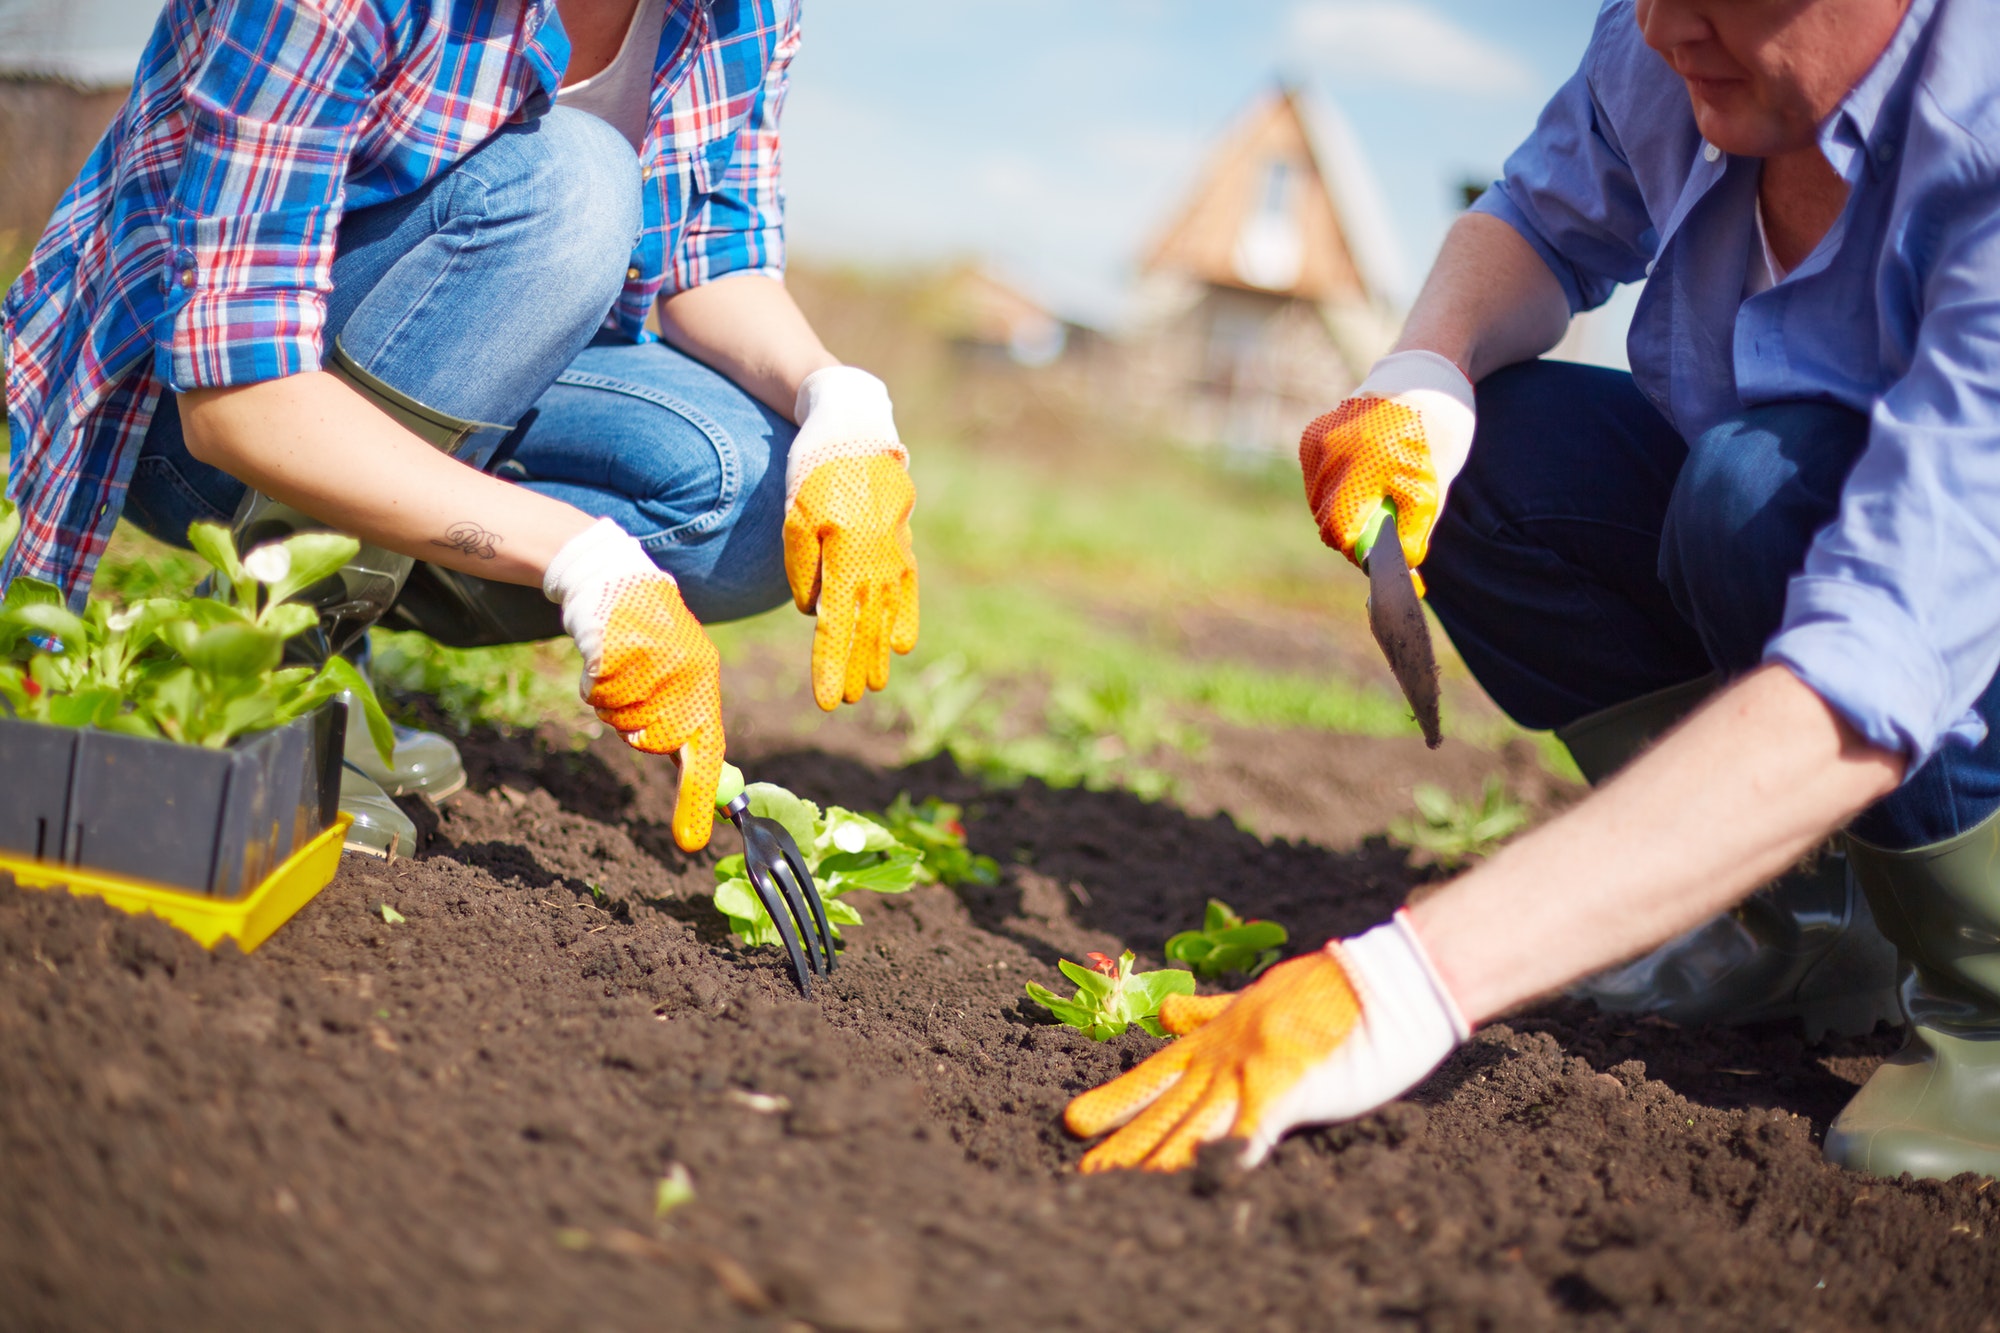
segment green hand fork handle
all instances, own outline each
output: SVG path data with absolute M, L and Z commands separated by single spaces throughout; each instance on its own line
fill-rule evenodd
M 1441 743 L 1439 673 L 1428 630 L 1396 528 L 1396 511 L 1393 501 L 1385 499 L 1366 525 L 1354 551 L 1370 580 L 1369 625 L 1422 731 L 1428 748 L 1436 749 Z
M 736 826 L 743 839 L 746 874 L 787 949 L 802 996 L 810 997 L 812 976 L 826 977 L 834 967 L 835 953 L 831 928 L 820 893 L 795 840 L 776 819 L 751 814 L 743 776 L 735 766 L 725 763 L 716 795 L 716 808 Z

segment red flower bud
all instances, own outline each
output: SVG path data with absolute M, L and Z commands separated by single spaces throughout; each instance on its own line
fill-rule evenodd
M 42 688 L 33 678 L 23 678 L 23 684 L 28 697 L 39 697 L 42 693 Z
M 1104 975 L 1115 978 L 1118 973 L 1118 965 L 1116 960 L 1101 952 L 1095 951 L 1086 952 L 1086 958 L 1094 969 Z

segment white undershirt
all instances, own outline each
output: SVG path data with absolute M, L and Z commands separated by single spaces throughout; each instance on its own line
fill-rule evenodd
M 611 125 L 631 144 L 636 154 L 642 152 L 651 117 L 651 95 L 656 54 L 664 25 L 666 0 L 638 0 L 629 27 L 612 62 L 596 75 L 558 90 L 557 105 L 589 113 Z
M 1769 289 L 1785 278 L 1789 272 L 1777 259 L 1771 247 L 1760 200 L 1755 207 L 1756 245 L 1751 254 L 1747 265 L 1744 294 L 1746 299 Z

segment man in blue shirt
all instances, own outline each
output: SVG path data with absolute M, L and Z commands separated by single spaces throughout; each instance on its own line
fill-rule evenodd
M 1290 1127 L 1360 1114 L 1413 1086 L 1477 1023 L 1579 978 L 1603 1005 L 1695 1021 L 1800 1015 L 1816 1031 L 1865 1029 L 1900 1003 L 1912 1036 L 1827 1130 L 1829 1159 L 1886 1175 L 2000 1174 L 2000 602 L 2000 85 L 2000 22 L 1980 0 L 1610 0 L 1582 62 L 1496 185 L 1451 232 L 1395 351 L 1301 442 L 1307 490 L 1325 541 L 1347 554 L 1382 501 L 1394 501 L 1403 551 L 1462 656 L 1491 695 L 1524 726 L 1557 728 L 1600 791 L 1384 927 L 1275 968 L 1238 998 L 1174 1001 L 1161 1016 L 1184 1040 L 1069 1108 L 1079 1135 L 1124 1126 L 1085 1158 L 1085 1168 L 1184 1166 L 1201 1140 L 1240 1136 L 1254 1162 Z M 1619 283 L 1646 281 L 1630 334 L 1631 375 L 1535 359 Z M 1812 853 L 1841 829 L 1844 856 Z

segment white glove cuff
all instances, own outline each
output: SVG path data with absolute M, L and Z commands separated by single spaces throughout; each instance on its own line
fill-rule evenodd
M 1374 1027 L 1391 1015 L 1400 1035 L 1422 1049 L 1436 1051 L 1433 1063 L 1471 1035 L 1471 1028 L 1432 963 L 1405 910 L 1398 910 L 1390 921 L 1352 939 L 1330 942 L 1327 948 L 1342 963 L 1361 1000 L 1363 1013 Z
M 675 580 L 657 567 L 642 545 L 610 518 L 602 518 L 564 544 L 545 570 L 543 588 L 546 598 L 561 605 L 564 628 L 574 640 L 586 666 L 581 692 L 587 697 L 600 657 L 607 608 L 605 593 L 626 577 Z
M 804 482 L 822 463 L 841 458 L 892 455 L 907 465 L 908 455 L 899 438 L 886 385 L 873 375 L 852 366 L 831 366 L 810 374 L 800 385 L 794 414 L 800 428 L 789 453 L 786 474 L 786 508 L 791 506 Z
M 1393 399 L 1415 410 L 1420 416 L 1440 492 L 1440 506 L 1453 479 L 1460 473 L 1469 454 L 1476 420 L 1476 399 L 1472 383 L 1454 362 L 1432 351 L 1413 350 L 1390 354 L 1378 361 L 1356 391 L 1356 395 Z

